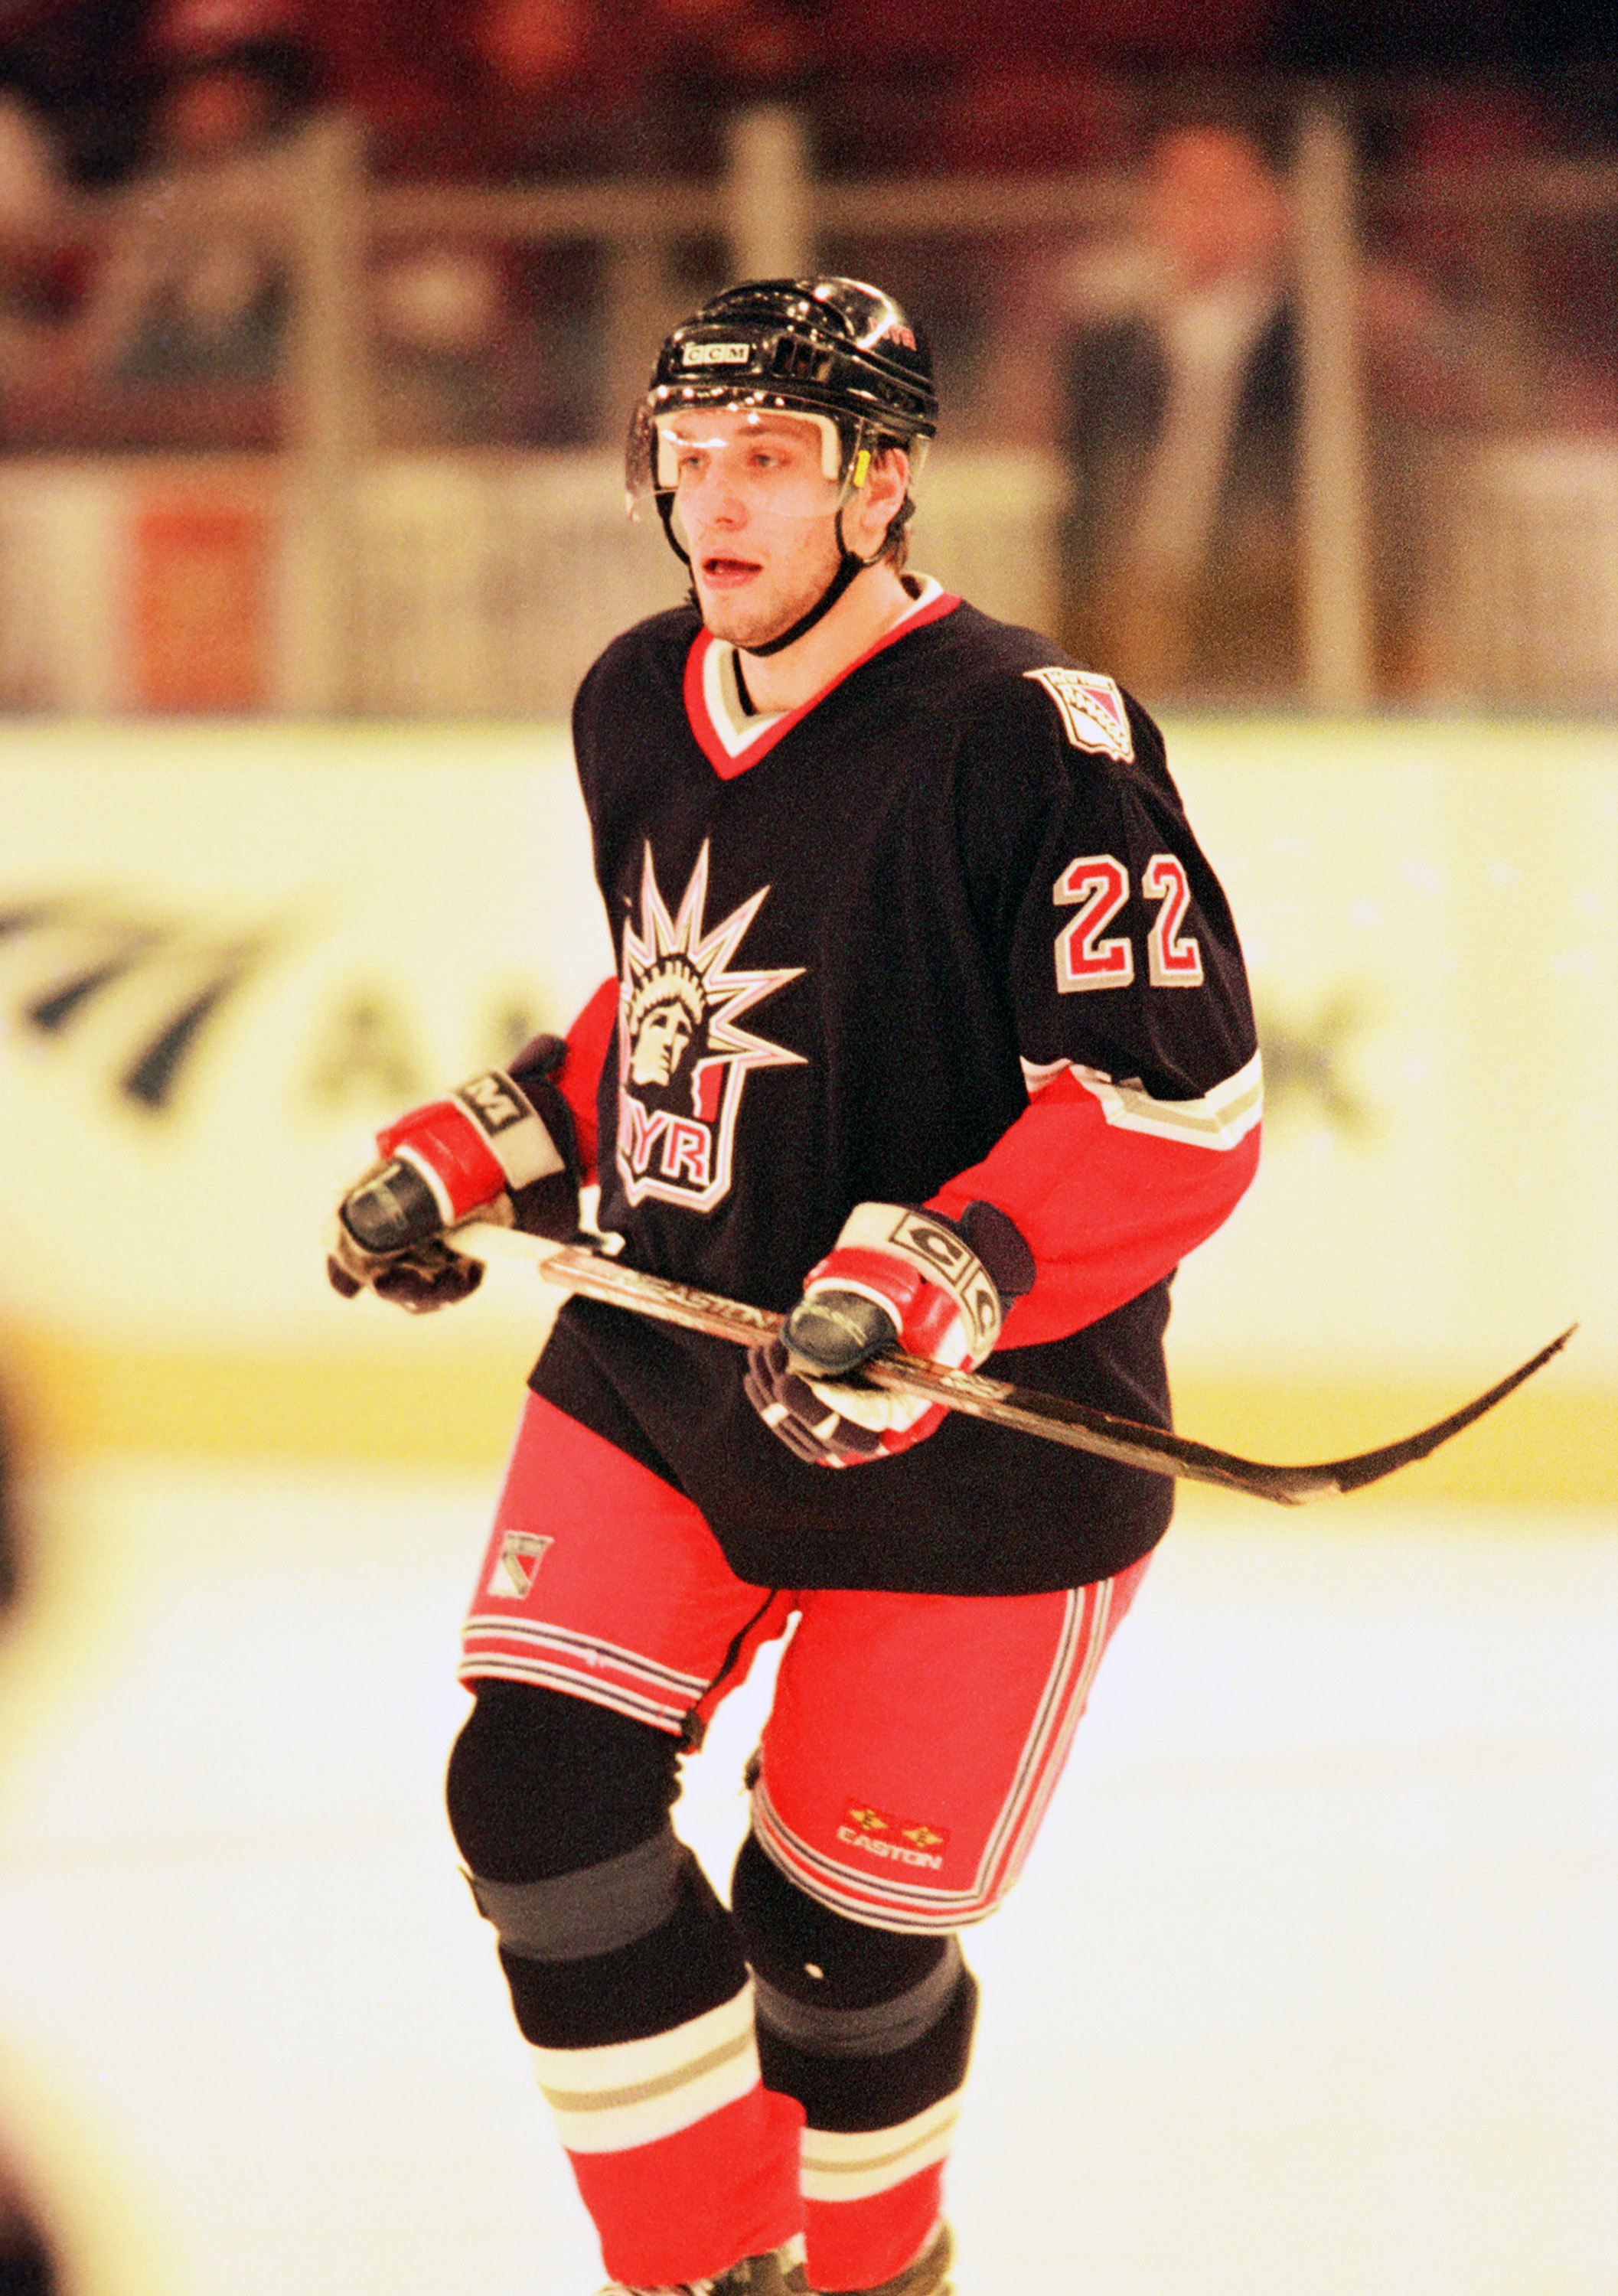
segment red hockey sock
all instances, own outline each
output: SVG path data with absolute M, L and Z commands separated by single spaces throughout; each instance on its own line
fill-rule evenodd
M 761 2086 L 754 2040 L 751 1983 L 728 2002 L 669 2031 L 641 2039 L 592 2048 L 534 2050 L 541 2086 L 553 2110 L 585 2204 L 597 2227 L 608 2274 L 632 2284 L 660 2287 L 713 2275 L 747 2256 L 771 2251 L 803 2228 L 799 2168 L 802 2108 Z
M 803 2139 L 803 2182 L 809 2278 L 817 2292 L 872 2289 L 892 2277 L 916 2259 L 940 2215 L 944 2159 L 960 2106 L 959 2094 L 946 2098 L 897 2128 L 848 2134 L 806 2128 Z

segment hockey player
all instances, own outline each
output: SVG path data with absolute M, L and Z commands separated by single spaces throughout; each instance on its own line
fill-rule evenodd
M 453 1827 L 616 2289 L 945 2296 L 951 2251 L 940 2197 L 976 2005 L 957 1933 L 995 1908 L 1026 1858 L 1102 1655 L 1170 1513 L 1168 1480 L 896 1398 L 858 1382 L 858 1364 L 883 1343 L 972 1365 L 1167 1425 L 1162 1340 L 1172 1268 L 1231 1209 L 1256 1166 L 1260 1063 L 1228 905 L 1187 824 L 1155 726 L 1112 682 L 906 571 L 906 526 L 937 410 L 926 347 L 892 299 L 858 282 L 755 282 L 722 294 L 668 339 L 629 439 L 630 492 L 654 504 L 691 576 L 691 600 L 612 643 L 583 682 L 574 712 L 575 750 L 619 965 L 569 1033 L 391 1126 L 339 1217 L 333 1279 L 423 1309 L 464 1295 L 480 1274 L 447 1233 L 469 1214 L 567 1233 L 578 1182 L 597 1179 L 603 1245 L 635 1267 L 791 1312 L 786 1342 L 741 1351 L 600 1304 L 569 1301 L 537 1365 L 464 1634 L 464 1678 L 476 1697 L 448 1769 Z M 725 1906 L 669 1824 L 680 1754 L 796 1614 L 752 1776 L 752 1823 Z

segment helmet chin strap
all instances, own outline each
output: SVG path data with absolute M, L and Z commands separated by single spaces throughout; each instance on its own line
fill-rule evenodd
M 769 657 L 784 651 L 817 626 L 843 595 L 858 575 L 881 559 L 863 560 L 849 548 L 842 526 L 842 508 L 835 514 L 834 530 L 840 552 L 839 564 L 828 586 L 809 610 L 785 630 L 768 641 L 743 646 L 737 650 L 757 658 Z M 694 583 L 689 594 L 692 604 L 701 610 Z M 689 566 L 689 556 L 676 543 L 674 546 Z
M 862 560 L 848 547 L 842 528 L 842 510 L 836 515 L 835 532 L 841 553 L 838 569 L 818 600 L 792 627 L 768 642 L 750 645 L 740 650 L 760 658 L 772 656 L 786 649 L 810 630 L 830 611 L 860 572 L 875 562 Z

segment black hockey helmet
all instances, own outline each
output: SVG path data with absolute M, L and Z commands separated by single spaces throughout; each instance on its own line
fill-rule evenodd
M 898 303 L 876 287 L 844 278 L 752 281 L 727 290 L 672 332 L 660 351 L 646 402 L 652 414 L 669 414 L 688 406 L 753 404 L 830 416 L 840 424 L 862 422 L 901 447 L 935 436 L 938 401 L 927 346 Z
M 906 450 L 913 483 L 937 428 L 937 396 L 926 340 L 891 296 L 865 283 L 841 277 L 750 281 L 725 290 L 673 331 L 661 346 L 648 390 L 632 420 L 626 457 L 626 486 L 629 512 L 649 496 L 654 500 L 671 547 L 686 558 L 673 525 L 674 479 L 661 453 L 660 423 L 688 408 L 773 409 L 815 420 L 822 429 L 824 472 L 847 494 L 864 483 L 872 455 L 890 446 Z M 789 644 L 833 604 L 864 564 L 844 546 L 838 579 L 808 618 L 761 652 Z M 890 534 L 911 516 L 915 505 L 908 493 Z

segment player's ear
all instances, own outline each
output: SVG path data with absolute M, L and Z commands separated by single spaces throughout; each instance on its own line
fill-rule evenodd
M 875 458 L 868 484 L 873 500 L 880 508 L 884 528 L 901 505 L 908 493 L 909 476 L 909 457 L 901 447 L 891 446 L 880 450 Z
M 902 448 L 886 446 L 874 454 L 864 485 L 856 492 L 850 507 L 858 537 L 850 536 L 859 555 L 868 559 L 881 549 L 892 522 L 905 502 L 908 486 L 909 461 Z

